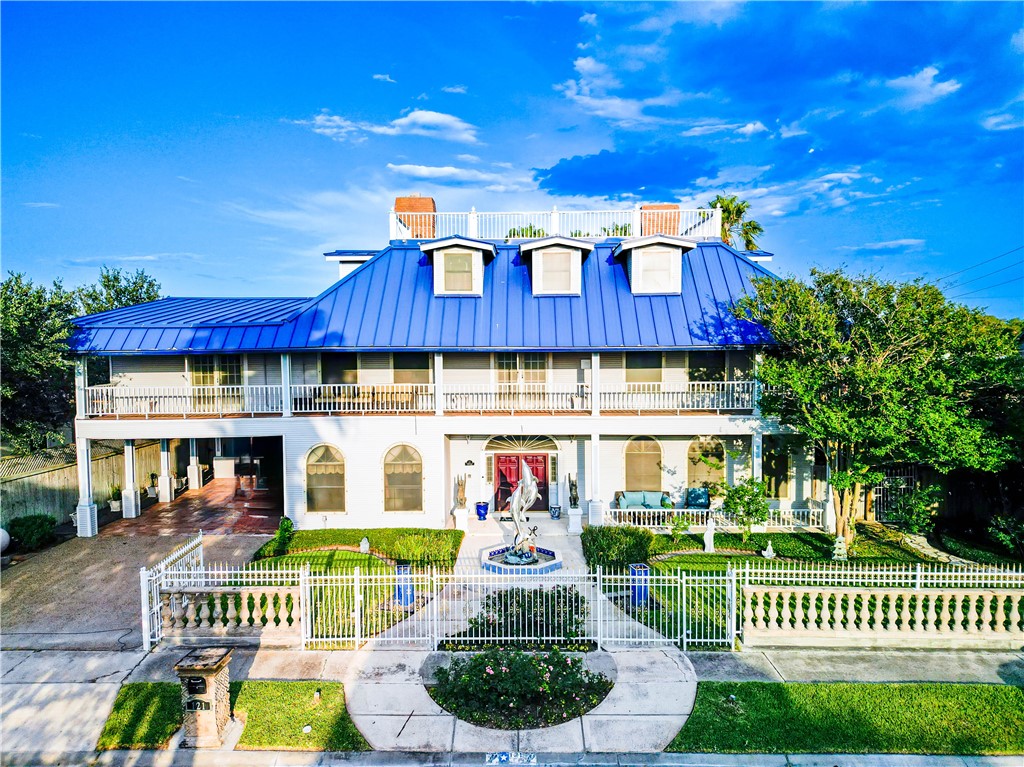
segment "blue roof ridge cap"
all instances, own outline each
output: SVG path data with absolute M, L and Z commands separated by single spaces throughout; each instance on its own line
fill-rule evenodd
M 113 313 L 125 310 L 123 309 L 156 304 L 164 302 L 174 301 L 183 299 L 179 297 L 164 296 L 153 301 L 145 302 L 139 304 L 135 304 L 128 307 L 119 307 L 95 313 L 77 316 L 71 319 L 71 323 L 77 325 L 82 320 L 89 318 L 100 318 Z
M 734 256 L 740 258 L 747 265 L 766 276 L 775 279 L 780 279 L 778 276 L 758 263 L 753 261 L 745 255 L 746 251 L 741 251 L 726 243 L 724 241 L 718 240 L 706 244 L 722 247 L 733 254 Z M 767 253 L 767 251 L 760 251 L 751 251 L 749 252 Z

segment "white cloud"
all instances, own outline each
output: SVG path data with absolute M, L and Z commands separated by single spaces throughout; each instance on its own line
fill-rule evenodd
M 373 80 L 389 83 L 397 83 L 389 74 L 373 74 L 372 77 Z
M 664 5 L 668 10 L 646 18 L 632 28 L 636 30 L 660 32 L 669 31 L 677 24 L 692 24 L 696 26 L 704 26 L 713 25 L 719 27 L 738 16 L 741 10 L 742 3 L 737 0 L 722 0 L 717 2 L 678 2 Z
M 835 250 L 848 251 L 883 251 L 906 250 L 919 250 L 923 248 L 926 242 L 924 239 L 912 238 L 901 238 L 881 242 L 867 243 L 857 246 L 840 246 Z
M 596 26 L 598 17 L 596 13 L 585 13 L 579 17 L 578 21 L 581 23 L 593 26 Z
M 386 168 L 394 173 L 410 178 L 445 183 L 484 185 L 483 188 L 488 191 L 524 191 L 536 188 L 536 184 L 531 174 L 512 170 L 504 173 L 483 171 L 476 169 L 447 166 L 432 166 L 413 164 L 397 164 L 387 163 Z
M 989 116 L 984 119 L 981 124 L 986 130 L 993 131 L 1000 131 L 1018 129 L 1024 127 L 1024 118 L 1019 114 L 1003 113 Z
M 480 158 L 478 156 L 470 154 L 460 154 L 455 157 L 461 162 L 465 162 L 476 163 L 480 162 Z
M 808 134 L 808 131 L 804 129 L 800 126 L 799 121 L 794 121 L 788 125 L 781 126 L 779 130 L 779 135 L 784 139 Z
M 1012 47 L 1019 52 L 1024 53 L 1024 28 L 1022 28 L 1012 36 L 1011 41 Z
M 424 93 L 419 94 L 416 98 L 416 100 L 423 100 L 421 101 L 429 100 L 429 98 L 428 94 L 424 92 Z
M 467 86 L 459 84 L 461 85 L 444 86 L 441 90 L 446 93 L 455 94 L 466 94 L 468 90 Z
M 736 129 L 735 133 L 749 137 L 757 133 L 764 132 L 768 130 L 766 126 L 759 121 L 755 121 L 746 124 Z
M 421 136 L 456 142 L 473 144 L 478 143 L 476 127 L 453 115 L 433 111 L 417 109 L 386 124 L 379 124 L 367 122 L 356 122 L 324 110 L 311 120 L 291 121 L 295 124 L 310 126 L 314 133 L 326 136 L 336 141 L 350 141 L 357 142 L 365 140 L 365 134 L 387 135 L 391 136 L 408 135 Z
M 26 202 L 21 204 L 25 207 L 38 209 L 42 208 L 56 208 L 61 207 L 59 204 L 50 202 Z
M 590 114 L 608 119 L 622 127 L 658 121 L 656 117 L 646 114 L 645 110 L 652 107 L 676 106 L 686 95 L 675 89 L 668 89 L 659 95 L 645 98 L 626 98 L 610 94 L 609 91 L 620 89 L 623 85 L 606 64 L 588 56 L 576 58 L 573 66 L 579 77 L 554 86 L 565 97 Z
M 943 81 L 937 81 L 936 77 L 940 74 L 938 68 L 934 66 L 927 66 L 914 74 L 895 78 L 885 82 L 888 87 L 901 93 L 894 103 L 897 107 L 906 111 L 914 110 L 933 103 L 961 89 L 961 83 L 954 79 Z
M 698 137 L 718 133 L 734 131 L 742 126 L 738 123 L 727 123 L 716 121 L 701 123 L 690 128 L 680 134 L 685 137 Z

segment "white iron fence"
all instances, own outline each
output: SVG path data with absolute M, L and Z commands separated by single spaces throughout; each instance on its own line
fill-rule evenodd
M 727 514 L 720 509 L 694 509 L 634 508 L 628 509 L 610 508 L 605 515 L 608 524 L 666 530 L 681 525 L 696 532 L 705 529 L 709 519 L 714 518 L 718 532 L 739 532 L 740 528 L 732 515 Z M 767 520 L 763 526 L 766 530 L 824 530 L 824 511 L 818 507 L 806 509 L 771 509 Z
M 203 535 L 201 530 L 195 537 L 176 549 L 150 569 L 143 566 L 140 570 L 141 604 L 142 608 L 142 633 L 144 648 L 147 652 L 156 644 L 160 642 L 163 636 L 163 623 L 161 617 L 161 589 L 172 579 L 178 577 L 188 577 L 204 570 Z

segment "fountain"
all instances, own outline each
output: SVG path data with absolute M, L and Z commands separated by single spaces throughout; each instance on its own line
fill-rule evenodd
M 536 546 L 537 526 L 527 527 L 526 513 L 540 497 L 537 480 L 524 459 L 522 463 L 522 473 L 516 488 L 509 501 L 509 510 L 515 526 L 515 534 L 512 545 L 484 551 L 481 557 L 481 565 L 485 571 L 503 574 L 519 574 L 523 573 L 540 574 L 552 572 L 562 567 L 562 557 L 556 551 Z

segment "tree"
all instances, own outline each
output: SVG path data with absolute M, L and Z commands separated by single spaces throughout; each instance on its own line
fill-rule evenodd
M 760 403 L 762 413 L 798 430 L 825 454 L 839 532 L 849 544 L 855 535 L 854 516 L 859 499 L 881 480 L 881 467 L 895 463 L 924 463 L 943 473 L 960 467 L 996 471 L 1015 458 L 1019 445 L 1012 430 L 997 423 L 995 411 L 1016 413 L 1008 418 L 1017 423 L 1024 398 L 1024 361 L 1019 353 L 1020 333 L 1014 325 L 947 301 L 937 287 L 920 282 L 894 283 L 867 276 L 849 277 L 838 271 L 813 271 L 810 285 L 794 279 L 755 278 L 755 294 L 740 300 L 735 310 L 737 318 L 758 322 L 770 332 L 777 345 L 767 349 L 757 377 L 765 387 Z
M 763 228 L 758 222 L 751 219 L 746 219 L 750 206 L 749 202 L 740 200 L 735 196 L 724 196 L 720 194 L 708 202 L 707 208 L 720 208 L 722 221 L 722 240 L 727 244 L 732 245 L 735 238 L 742 239 L 746 251 L 758 249 L 756 241 L 764 232 Z
M 5 442 L 18 452 L 30 452 L 45 446 L 47 436 L 52 436 L 70 420 L 72 412 L 73 372 L 68 355 L 67 341 L 72 331 L 71 320 L 76 311 L 75 296 L 56 281 L 50 289 L 32 282 L 19 273 L 11 273 L 0 287 L 0 366 L 3 374 L 0 383 L 0 431 Z
M 722 511 L 728 516 L 732 516 L 736 523 L 740 527 L 742 540 L 744 544 L 748 539 L 753 525 L 766 523 L 769 517 L 770 505 L 767 495 L 767 484 L 761 481 L 751 477 L 728 488 L 723 503 Z
M 121 269 L 102 266 L 97 283 L 81 287 L 75 291 L 81 314 L 92 314 L 158 300 L 160 296 L 160 284 L 151 276 L 141 269 L 131 273 Z

